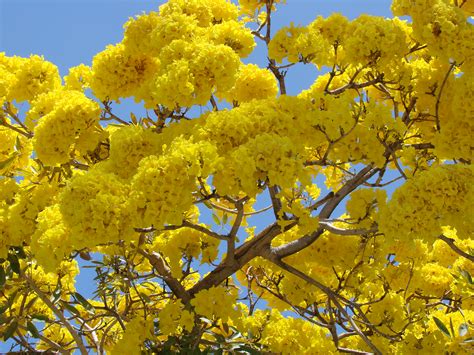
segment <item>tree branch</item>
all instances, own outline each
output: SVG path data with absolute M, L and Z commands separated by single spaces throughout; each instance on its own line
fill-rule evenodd
M 455 240 L 446 236 L 442 234 L 438 238 L 442 240 L 454 251 L 459 255 L 471 261 L 472 262 L 474 262 L 474 256 L 471 255 L 465 252 L 455 245 Z
M 328 222 L 322 221 L 318 223 L 325 229 L 334 234 L 341 235 L 365 235 L 376 232 L 377 228 L 376 227 L 369 229 L 345 229 L 337 227 Z
M 242 222 L 244 214 L 244 202 L 249 198 L 245 198 L 240 200 L 236 202 L 237 213 L 236 217 L 230 232 L 227 237 L 227 247 L 226 264 L 230 264 L 234 263 L 235 259 L 235 246 L 236 236 Z
M 72 326 L 65 317 L 64 315 L 53 303 L 39 288 L 30 277 L 23 273 L 22 272 L 22 276 L 26 281 L 30 287 L 38 296 L 53 312 L 60 320 L 65 328 L 66 328 L 73 338 L 77 345 L 81 354 L 86 355 L 88 354 L 87 350 L 80 335 L 76 332 Z
M 181 299 L 186 305 L 191 300 L 190 294 L 186 291 L 184 287 L 177 279 L 173 277 L 169 268 L 166 264 L 164 260 L 158 253 L 154 252 L 148 252 L 140 248 L 139 247 L 138 253 L 145 257 L 159 274 L 177 297 Z
M 273 263 L 278 266 L 296 276 L 315 286 L 325 293 L 331 300 L 336 306 L 339 310 L 348 320 L 351 324 L 354 330 L 373 351 L 378 355 L 382 355 L 382 353 L 360 329 L 354 321 L 352 316 L 348 314 L 337 298 L 337 295 L 333 291 L 316 280 L 307 275 L 299 270 L 284 262 L 279 259 L 274 255 L 267 255 L 266 258 Z
M 456 64 L 454 61 L 450 66 L 444 78 L 440 87 L 439 94 L 438 92 L 435 108 L 436 128 L 438 132 L 440 132 L 441 126 L 440 127 L 439 111 L 439 107 L 442 93 L 449 76 Z

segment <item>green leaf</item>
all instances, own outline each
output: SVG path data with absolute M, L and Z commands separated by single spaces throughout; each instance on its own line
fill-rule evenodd
M 17 156 L 19 154 L 15 152 L 12 156 L 3 161 L 0 161 L 0 170 L 8 168 L 13 162 Z
M 22 146 L 23 147 L 21 143 L 20 137 L 19 134 L 16 138 L 16 142 L 14 147 L 15 151 L 19 151 L 18 152 L 22 150 Z
M 11 321 L 11 317 L 8 317 L 3 314 L 0 314 L 0 325 L 3 325 L 9 323 Z
M 459 331 L 459 334 L 462 338 L 463 337 L 468 333 L 469 327 L 467 323 L 464 323 L 460 324 L 458 331 Z
M 440 331 L 444 333 L 447 336 L 451 338 L 449 331 L 442 321 L 436 317 L 433 317 L 433 319 L 435 322 Z
M 224 323 L 222 324 L 224 332 L 227 334 L 229 333 L 229 327 L 227 323 Z
M 465 270 L 461 270 L 460 272 L 463 277 L 468 281 L 468 283 L 472 285 L 473 284 L 473 280 L 469 272 Z
M 35 314 L 31 315 L 32 320 L 33 319 L 36 319 L 42 321 L 49 321 L 49 320 L 48 316 L 41 314 Z
M 87 299 L 86 299 L 80 294 L 76 292 L 73 295 L 77 302 L 82 305 L 85 309 L 93 313 L 95 312 L 95 308 L 89 303 Z
M 450 318 L 450 327 L 451 333 L 454 337 L 455 333 L 454 328 L 452 320 L 452 318 Z
M 30 321 L 28 321 L 27 324 L 27 329 L 34 338 L 39 338 L 40 336 L 39 332 L 35 325 Z
M 224 225 L 227 224 L 228 220 L 228 214 L 226 213 L 224 213 L 223 218 L 223 222 L 222 222 Z
M 1 290 L 4 286 L 6 281 L 6 275 L 5 270 L 3 266 L 4 265 L 0 265 L 0 288 Z
M 131 120 L 136 126 L 138 122 L 136 117 L 134 113 L 131 112 L 130 115 Z
M 3 337 L 4 341 L 7 341 L 15 332 L 16 331 L 18 326 L 18 322 L 15 320 L 11 322 L 3 334 Z
M 10 305 L 7 301 L 7 303 L 1 306 L 0 307 L 0 315 L 2 315 L 10 306 Z
M 12 248 L 15 252 L 19 259 L 25 259 L 27 257 L 23 247 L 19 246 L 21 247 L 12 247 Z
M 221 343 L 226 343 L 226 340 L 224 336 L 220 334 L 216 333 L 214 333 L 212 334 L 218 343 L 223 344 Z
M 212 214 L 212 218 L 214 222 L 216 225 L 220 225 L 221 223 L 221 222 L 219 218 L 216 214 Z
M 53 290 L 52 298 L 51 300 L 53 304 L 57 303 L 61 296 L 61 289 L 62 287 L 61 282 L 58 282 L 54 291 Z
M 151 303 L 152 302 L 149 296 L 142 292 L 139 293 L 139 294 L 143 300 L 147 303 Z
M 25 309 L 29 309 L 34 304 L 38 298 L 39 297 L 33 297 L 27 304 L 25 307 Z
M 61 300 L 60 302 L 62 306 L 66 309 L 72 314 L 77 315 L 75 316 L 80 316 L 80 314 L 79 310 L 72 305 L 67 302 Z
M 12 253 L 9 253 L 7 258 L 10 264 L 11 270 L 17 274 L 20 274 L 20 266 L 17 255 Z

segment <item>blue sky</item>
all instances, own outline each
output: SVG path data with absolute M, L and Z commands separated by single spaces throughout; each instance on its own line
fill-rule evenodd
M 0 52 L 4 51 L 8 55 L 28 56 L 32 54 L 41 55 L 58 66 L 62 75 L 67 74 L 68 68 L 83 63 L 89 65 L 94 55 L 104 49 L 106 45 L 118 42 L 122 39 L 123 25 L 128 18 L 144 12 L 155 11 L 165 1 L 132 0 L 0 0 Z M 304 25 L 315 19 L 318 15 L 327 16 L 334 12 L 340 12 L 352 19 L 363 13 L 387 17 L 391 16 L 390 1 L 384 0 L 288 0 L 286 5 L 279 5 L 278 10 L 273 16 L 273 31 L 292 22 Z M 298 65 L 290 69 L 287 78 L 288 94 L 295 94 L 311 85 L 318 73 L 312 65 Z M 258 48 L 246 61 L 266 66 L 266 58 L 262 48 Z M 84 270 L 79 279 L 79 287 L 88 293 L 84 286 L 90 278 L 91 274 Z M 128 111 L 135 107 L 127 99 L 120 111 Z M 8 350 L 0 342 L 0 351 Z

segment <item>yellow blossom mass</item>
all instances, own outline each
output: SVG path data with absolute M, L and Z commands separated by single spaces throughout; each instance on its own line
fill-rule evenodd
M 125 354 L 158 353 L 275 354 L 470 354 L 474 352 L 474 239 L 473 190 L 474 47 L 473 0 L 392 0 L 393 18 L 365 15 L 350 18 L 336 12 L 301 23 L 297 15 L 284 23 L 286 6 L 301 7 L 281 0 L 169 0 L 147 13 L 127 19 L 122 36 L 87 61 L 64 71 L 37 53 L 24 58 L 0 52 L 0 339 L 17 352 Z M 304 87 L 294 80 L 306 75 L 315 79 Z

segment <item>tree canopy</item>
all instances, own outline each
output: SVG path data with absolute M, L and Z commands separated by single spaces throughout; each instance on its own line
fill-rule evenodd
M 307 26 L 292 24 L 280 29 L 272 28 L 272 12 L 286 10 L 281 0 L 170 0 L 154 12 L 139 15 L 125 23 L 123 39 L 94 56 L 91 66 L 77 65 L 62 79 L 56 66 L 35 54 L 28 58 L 0 55 L 0 335 L 14 350 L 112 354 L 149 352 L 329 354 L 333 353 L 376 354 L 472 353 L 474 320 L 473 155 L 474 100 L 474 0 L 393 0 L 393 19 L 364 15 L 352 20 L 338 13 L 316 19 Z M 285 76 L 295 66 L 315 66 L 323 71 L 310 87 L 295 95 L 287 95 Z M 133 98 L 148 114 L 122 117 L 116 110 L 123 98 Z M 76 288 L 76 275 L 84 268 L 92 268 L 91 296 Z M 258 43 L 265 47 L 266 67 L 243 63 Z

